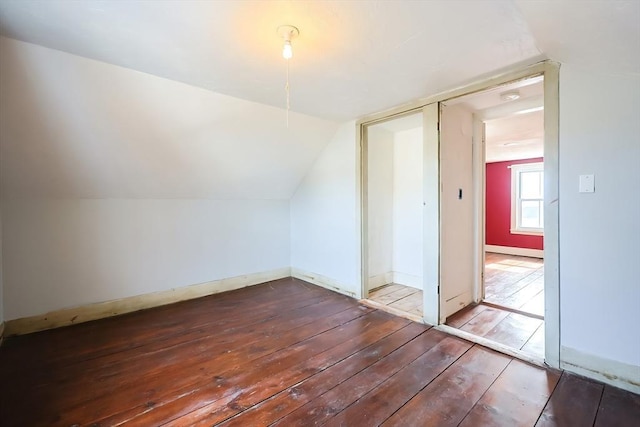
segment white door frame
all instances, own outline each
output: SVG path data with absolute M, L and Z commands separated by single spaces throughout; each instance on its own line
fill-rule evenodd
M 545 200 L 544 205 L 545 225 L 545 243 L 544 248 L 545 270 L 545 363 L 552 367 L 560 368 L 560 294 L 559 269 L 559 64 L 551 61 L 544 61 L 527 67 L 506 72 L 491 78 L 423 99 L 379 113 L 372 114 L 362 118 L 356 122 L 356 134 L 357 208 L 360 214 L 357 218 L 357 232 L 361 241 L 359 258 L 361 277 L 361 297 L 367 297 L 367 272 L 368 258 L 366 242 L 367 233 L 366 228 L 366 194 L 364 187 L 366 180 L 366 149 L 366 126 L 405 114 L 419 110 L 428 105 L 496 87 L 510 82 L 528 78 L 538 75 L 544 75 L 544 148 Z M 427 304 L 425 295 L 425 320 L 433 324 L 437 323 L 438 315 L 432 304 Z M 438 292 L 439 283 L 425 283 L 424 294 Z M 476 218 L 476 226 L 479 226 L 479 218 Z M 426 130 L 429 124 L 424 122 Z
M 368 145 L 368 127 L 379 123 L 393 120 L 404 116 L 418 113 L 422 111 L 423 107 L 419 107 L 386 116 L 376 120 L 357 124 L 357 136 L 359 152 L 357 155 L 357 165 L 356 169 L 359 183 L 357 189 L 359 193 L 357 200 L 359 200 L 360 221 L 359 225 L 361 257 L 360 258 L 361 264 L 360 268 L 361 276 L 361 298 L 367 298 L 369 291 L 369 265 L 368 261 L 369 255 L 367 243 L 368 241 L 368 177 L 369 173 L 368 168 L 368 158 L 369 154 Z
M 485 265 L 485 241 L 486 219 L 485 213 L 486 181 L 486 168 L 484 167 L 486 159 L 485 140 L 485 125 L 483 120 L 474 113 L 473 120 L 473 162 L 474 166 L 473 175 L 474 208 L 475 212 L 474 219 L 474 230 L 476 230 L 474 237 L 474 302 L 479 303 L 484 299 L 485 293 L 484 281 Z

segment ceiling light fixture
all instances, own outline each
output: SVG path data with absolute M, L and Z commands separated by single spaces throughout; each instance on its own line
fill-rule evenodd
M 500 99 L 503 101 L 512 101 L 516 100 L 520 98 L 520 95 L 518 90 L 512 90 L 500 94 Z
M 293 55 L 291 40 L 299 35 L 299 30 L 295 26 L 287 25 L 283 25 L 277 28 L 277 33 L 283 38 L 284 42 L 282 53 L 283 57 L 286 61 L 286 83 L 285 87 L 286 97 L 286 115 L 287 129 L 289 126 L 290 95 L 289 74 L 289 61 Z

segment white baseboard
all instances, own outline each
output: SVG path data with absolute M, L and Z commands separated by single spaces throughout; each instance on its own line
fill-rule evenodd
M 544 258 L 544 252 L 543 250 L 524 248 L 509 247 L 505 246 L 489 245 L 485 245 L 485 251 L 490 252 L 504 254 L 519 256 L 533 257 L 538 258 Z
M 589 354 L 569 347 L 561 346 L 561 369 L 575 373 L 638 394 L 640 394 L 640 366 L 635 366 Z
M 422 277 L 400 272 L 393 271 L 393 283 L 394 283 L 422 290 L 423 286 Z
M 322 287 L 357 299 L 358 297 L 356 292 L 346 290 L 347 286 L 344 285 L 331 278 L 315 273 L 292 267 L 291 270 L 291 276 L 293 277 Z
M 10 320 L 6 321 L 5 336 L 28 334 L 33 332 L 65 326 L 118 315 L 186 300 L 198 298 L 209 295 L 241 288 L 291 276 L 291 271 L 289 267 L 280 269 L 228 278 L 147 294 L 53 311 L 45 314 Z
M 393 282 L 393 272 L 387 272 L 382 274 L 369 277 L 368 288 L 370 291 L 391 283 Z

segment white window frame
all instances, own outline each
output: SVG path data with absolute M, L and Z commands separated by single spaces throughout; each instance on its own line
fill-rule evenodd
M 518 190 L 520 186 L 520 173 L 530 171 L 539 171 L 544 173 L 544 166 L 543 162 L 535 162 L 537 163 L 514 164 L 510 166 L 511 172 L 511 226 L 510 230 L 511 234 L 533 235 L 542 236 L 544 232 L 544 227 L 536 228 L 518 226 L 518 219 L 520 216 L 520 203 L 519 192 Z M 540 200 L 545 201 L 542 197 Z

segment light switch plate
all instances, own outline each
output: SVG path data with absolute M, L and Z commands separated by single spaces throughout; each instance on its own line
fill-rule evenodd
M 594 175 L 592 174 L 590 175 L 580 175 L 579 178 L 579 192 L 582 193 L 591 193 L 595 192 Z

